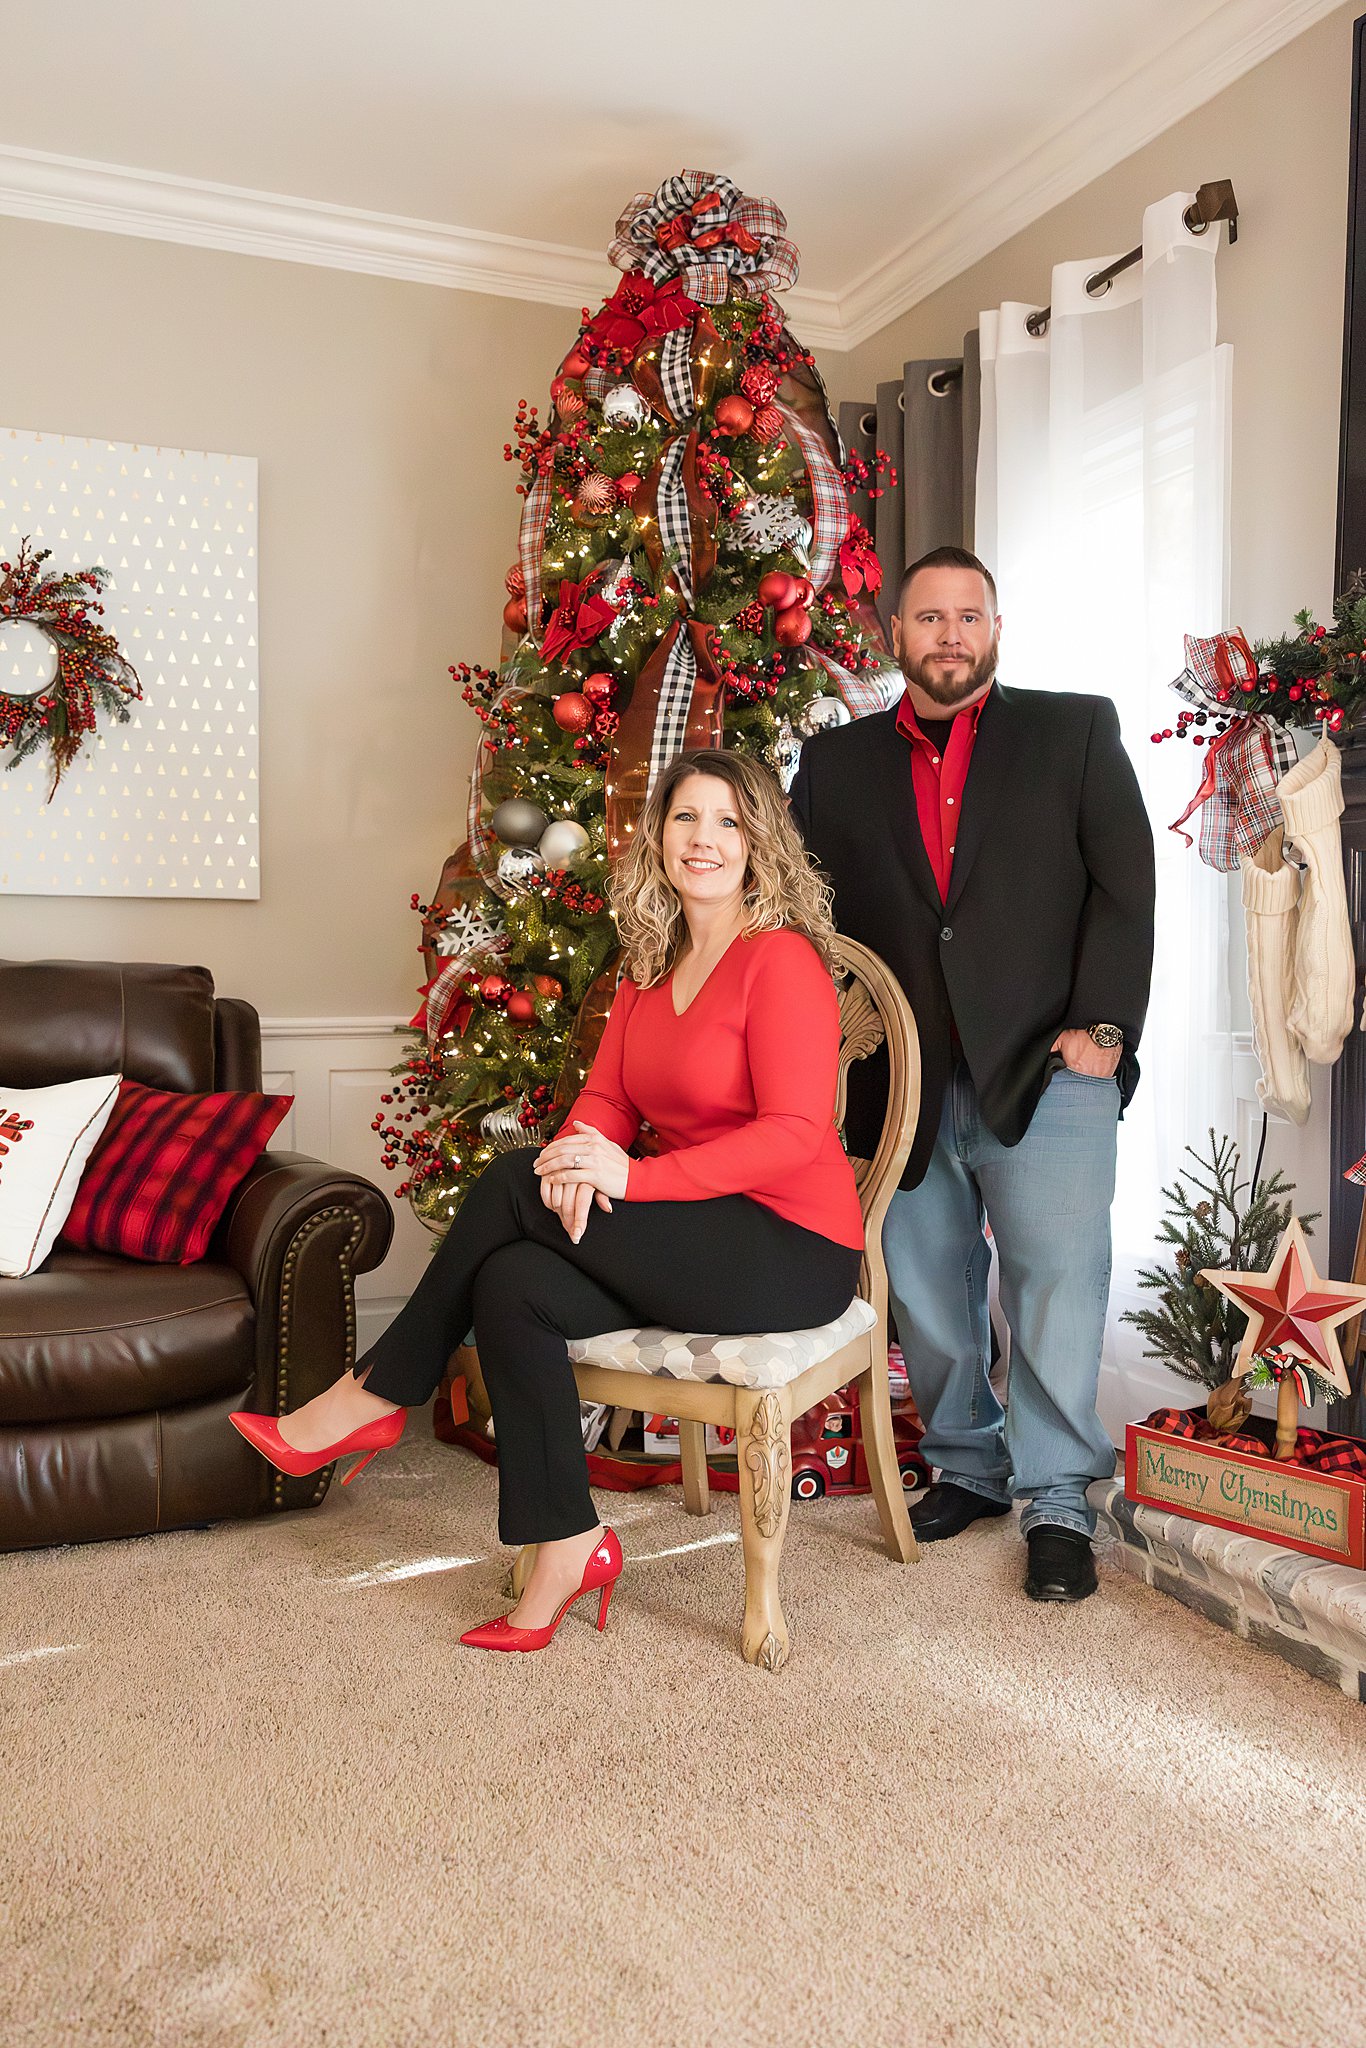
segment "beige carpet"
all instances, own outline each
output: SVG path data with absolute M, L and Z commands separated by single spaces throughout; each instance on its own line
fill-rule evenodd
M 0 1684 L 5 1760 L 0 1816 L 0 2038 L 8 2048 L 250 2048 L 689 2044 L 1141 2048 L 1347 2048 L 1366 2039 L 1360 1883 L 1366 1834 L 1366 1712 L 1117 1573 L 1081 1609 L 1035 1608 L 1017 1591 L 1022 1548 L 1012 1525 L 986 1525 L 899 1572 L 876 1550 L 870 1502 L 817 1503 L 793 1510 L 784 1571 L 795 1662 L 776 1679 L 744 1667 L 734 1647 L 741 1574 L 733 1497 L 707 1523 L 686 1519 L 676 1494 L 602 1497 L 629 1557 L 606 1635 L 572 1620 L 544 1656 L 500 1659 L 459 1650 L 458 1629 L 500 1607 L 503 1554 L 489 1551 L 495 1476 L 423 1430 L 312 1515 L 0 1560 Z

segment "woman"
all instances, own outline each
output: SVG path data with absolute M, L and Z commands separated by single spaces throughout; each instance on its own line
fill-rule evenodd
M 499 1445 L 501 1540 L 537 1546 L 534 1564 L 514 1611 L 461 1637 L 471 1646 L 515 1651 L 542 1648 L 575 1598 L 600 1589 L 599 1628 L 623 1560 L 615 1535 L 600 1523 L 589 1494 L 579 1404 L 565 1340 L 639 1325 L 730 1334 L 820 1326 L 841 1314 L 855 1294 L 865 1236 L 854 1180 L 833 1125 L 839 1034 L 827 892 L 810 867 L 772 775 L 753 762 L 721 751 L 683 754 L 658 780 L 611 887 L 627 966 L 587 1082 L 552 1143 L 500 1155 L 475 1183 L 409 1303 L 355 1369 L 281 1422 L 240 1413 L 232 1421 L 278 1468 L 300 1475 L 350 1451 L 370 1456 L 399 1440 L 407 1408 L 429 1399 L 453 1351 L 473 1327 Z M 633 1157 L 629 1151 L 647 1121 L 659 1142 L 655 1157 Z

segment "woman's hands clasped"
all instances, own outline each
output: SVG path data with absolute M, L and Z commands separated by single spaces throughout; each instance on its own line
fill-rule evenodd
M 625 1198 L 630 1161 L 628 1153 L 591 1126 L 578 1121 L 569 1132 L 564 1131 L 541 1150 L 534 1167 L 541 1179 L 542 1201 L 557 1213 L 573 1243 L 581 1239 L 593 1203 L 610 1213 L 613 1198 Z

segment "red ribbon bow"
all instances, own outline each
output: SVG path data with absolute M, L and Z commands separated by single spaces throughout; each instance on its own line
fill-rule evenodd
M 700 309 L 697 302 L 685 295 L 682 278 L 675 278 L 658 287 L 640 271 L 629 272 L 587 328 L 585 338 L 632 353 L 646 337 L 663 335 L 689 324 Z
M 560 585 L 556 608 L 544 631 L 541 653 L 546 662 L 554 661 L 573 650 L 591 645 L 616 617 L 616 608 L 602 596 L 591 593 L 587 582 L 579 585 L 567 580 Z

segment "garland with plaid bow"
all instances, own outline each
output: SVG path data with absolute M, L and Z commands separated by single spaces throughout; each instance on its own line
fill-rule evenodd
M 780 209 L 718 173 L 686 171 L 628 202 L 610 248 L 622 278 L 598 310 L 585 309 L 577 336 L 551 380 L 548 414 L 523 401 L 503 453 L 518 466 L 523 501 L 517 560 L 508 572 L 502 657 L 496 671 L 461 665 L 454 673 L 484 729 L 470 786 L 467 842 L 449 864 L 451 933 L 476 932 L 466 948 L 437 954 L 444 931 L 429 929 L 420 1033 L 383 1119 L 387 1163 L 406 1166 L 412 1204 L 433 1228 L 444 1227 L 481 1164 L 479 1113 L 501 1114 L 514 1088 L 530 1138 L 547 1135 L 595 1046 L 615 984 L 614 937 L 605 909 L 607 868 L 663 769 L 683 748 L 738 748 L 791 772 L 795 733 L 815 698 L 839 698 L 852 716 L 881 709 L 902 690 L 872 605 L 882 577 L 869 535 L 853 518 L 844 454 L 815 362 L 790 333 L 773 297 L 796 281 L 798 258 Z M 585 837 L 568 869 L 533 842 L 538 814 L 557 849 L 569 822 Z M 493 819 L 515 799 L 514 824 L 518 844 L 500 842 Z
M 1206 751 L 1201 785 L 1172 829 L 1192 844 L 1183 826 L 1200 811 L 1200 856 L 1221 871 L 1235 871 L 1242 856 L 1252 856 L 1282 819 L 1274 787 L 1295 762 L 1295 750 L 1287 729 L 1308 727 L 1339 738 L 1355 725 L 1366 708 L 1366 581 L 1358 571 L 1335 602 L 1331 626 L 1318 623 L 1308 608 L 1295 615 L 1295 633 L 1249 643 L 1241 630 L 1185 639 L 1186 667 L 1171 686 L 1186 702 L 1174 725 L 1151 734 L 1153 744 L 1181 738 Z
M 48 751 L 51 780 L 48 802 L 90 735 L 96 732 L 101 714 L 127 723 L 131 704 L 143 695 L 136 672 L 120 651 L 118 640 L 98 623 L 104 611 L 98 596 L 111 579 L 103 567 L 64 572 L 43 570 L 52 550 L 33 550 L 27 537 L 22 540 L 13 561 L 0 561 L 0 638 L 7 628 L 22 627 L 41 633 L 52 645 L 57 660 L 51 681 L 31 694 L 0 692 L 0 748 L 10 748 L 9 770 L 45 746 Z

